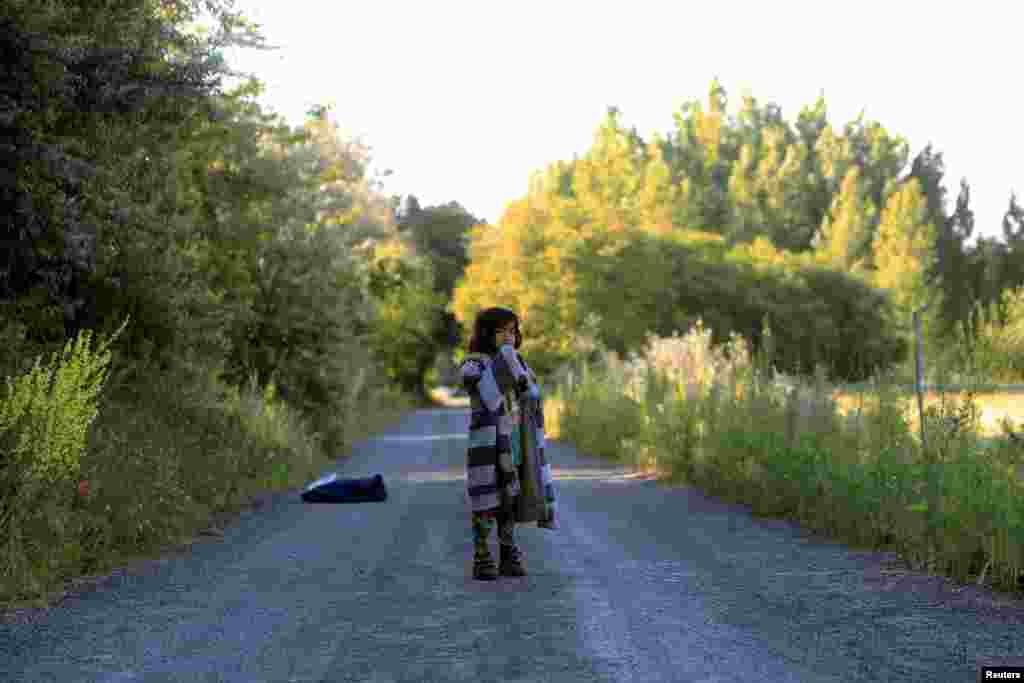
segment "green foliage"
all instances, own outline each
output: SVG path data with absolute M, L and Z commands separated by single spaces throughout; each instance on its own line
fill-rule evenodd
M 861 116 L 841 126 L 829 123 L 824 98 L 801 110 L 795 122 L 785 121 L 778 106 L 746 95 L 736 116 L 729 116 L 727 94 L 716 80 L 705 102 L 689 101 L 676 113 L 674 130 L 647 143 L 613 106 L 597 127 L 591 148 L 578 159 L 555 162 L 532 178 L 527 196 L 508 205 L 497 226 L 473 229 L 466 272 L 453 293 L 451 309 L 465 332 L 476 311 L 491 304 L 511 305 L 523 316 L 528 354 L 548 371 L 603 344 L 621 353 L 635 347 L 647 332 L 666 334 L 703 316 L 721 342 L 726 330 L 735 329 L 756 343 L 766 316 L 777 333 L 779 367 L 804 371 L 824 363 L 836 377 L 857 378 L 908 357 L 909 311 L 929 302 L 924 328 L 929 346 L 947 349 L 961 327 L 971 337 L 978 332 L 973 302 L 994 303 L 1005 290 L 1023 282 L 1024 212 L 1011 200 L 1005 221 L 1005 243 L 985 239 L 967 247 L 974 225 L 965 181 L 952 216 L 944 210 L 943 158 L 929 146 L 916 157 L 906 175 L 909 145 L 904 138 Z M 678 247 L 697 233 L 720 235 L 729 255 Z M 666 240 L 665 245 L 643 241 L 645 234 Z M 583 331 L 587 320 L 597 336 Z
M 258 283 L 260 294 L 255 304 L 249 328 L 239 346 L 244 360 L 235 365 L 247 372 L 256 371 L 263 381 L 274 380 L 292 403 L 307 415 L 318 415 L 318 428 L 333 431 L 330 420 L 322 421 L 330 412 L 342 409 L 354 373 L 342 351 L 354 345 L 352 325 L 356 312 L 351 292 L 339 275 L 330 244 L 321 233 L 312 238 L 300 238 L 293 242 L 275 242 L 266 249 Z M 331 432 L 328 447 L 337 448 L 343 435 Z
M 957 200 L 954 213 L 947 217 L 945 207 L 945 191 L 939 186 L 944 170 L 941 154 L 932 154 L 930 147 L 925 149 L 915 161 L 912 175 L 922 183 L 927 198 L 929 222 L 936 227 L 936 250 L 932 265 L 927 274 L 929 284 L 937 300 L 936 315 L 939 335 L 948 340 L 960 332 L 969 332 L 969 321 L 973 300 L 979 295 L 978 288 L 971 278 L 972 255 L 966 250 L 965 243 L 973 232 L 974 220 L 969 204 L 970 197 L 969 186 L 963 181 Z
M 704 317 L 720 342 L 733 329 L 757 343 L 766 316 L 781 336 L 779 361 L 784 367 L 808 369 L 825 362 L 837 376 L 862 377 L 874 367 L 884 367 L 905 354 L 905 325 L 893 311 L 893 302 L 874 290 L 875 253 L 897 253 L 911 208 L 891 210 L 887 219 L 886 246 L 875 249 L 882 217 L 877 209 L 910 201 L 897 196 L 907 157 L 907 142 L 875 122 L 859 118 L 840 128 L 831 127 L 823 98 L 801 111 L 794 125 L 784 120 L 778 107 L 746 96 L 736 117 L 729 115 L 727 94 L 718 82 L 712 82 L 706 102 L 690 101 L 676 114 L 674 131 L 649 143 L 625 125 L 614 107 L 598 125 L 591 149 L 571 162 L 556 162 L 533 177 L 527 197 L 509 204 L 497 227 L 474 229 L 465 276 L 456 288 L 451 308 L 465 332 L 475 312 L 492 303 L 512 306 L 523 316 L 528 354 L 548 371 L 603 344 L 621 353 L 636 347 L 648 331 L 666 334 Z M 916 272 L 935 259 L 923 252 L 938 247 L 912 244 L 921 267 L 898 278 L 890 257 L 883 281 L 925 299 L 930 276 Z M 915 167 L 922 176 L 933 170 L 926 159 Z M 599 331 L 593 340 L 583 328 L 586 320 Z M 823 267 L 841 271 L 836 279 L 817 271 Z M 935 225 L 918 215 L 912 225 Z M 706 238 L 712 234 L 722 239 L 713 248 Z M 890 292 L 898 304 L 905 294 Z M 703 234 L 696 249 L 693 235 Z M 665 242 L 644 241 L 651 235 Z
M 429 261 L 435 273 L 435 289 L 446 298 L 451 297 L 457 281 L 462 275 L 468 262 L 467 246 L 470 228 L 481 222 L 456 202 L 420 209 L 417 201 L 399 220 L 397 230 L 405 235 L 416 255 Z
M 166 2 L 162 13 L 148 0 L 136 0 L 87 9 L 72 2 L 49 2 L 41 12 L 37 2 L 8 2 L 0 33 L 4 53 L 17 58 L 6 65 L 7 96 L 3 126 L 9 145 L 4 155 L 18 166 L 17 178 L 3 178 L 17 211 L 7 214 L 10 234 L 17 237 L 0 262 L 2 297 L 14 298 L 43 285 L 51 302 L 61 308 L 72 337 L 88 315 L 82 299 L 85 281 L 103 271 L 97 264 L 110 225 L 146 208 L 152 192 L 126 191 L 132 180 L 136 191 L 148 178 L 144 150 L 162 147 L 176 128 L 203 115 L 203 100 L 212 90 L 221 65 L 204 57 L 207 44 L 183 33 L 181 23 L 188 18 L 185 1 Z M 219 0 L 209 2 L 207 7 L 229 27 L 235 22 Z M 30 326 L 27 336 L 38 339 L 41 332 Z M 165 59 L 169 52 L 179 59 Z
M 995 381 L 1018 383 L 1024 381 L 1024 286 L 1004 293 L 999 301 L 985 306 L 978 304 L 975 311 L 976 330 L 971 339 L 971 353 L 973 364 Z
M 363 387 L 357 369 L 370 362 L 371 350 L 363 347 L 377 305 L 367 288 L 366 248 L 393 230 L 386 204 L 365 176 L 366 149 L 341 139 L 325 108 L 296 132 L 285 128 L 246 99 L 260 90 L 252 81 L 212 103 L 219 116 L 186 132 L 172 160 L 175 184 L 168 188 L 167 206 L 176 211 L 178 231 L 157 260 L 148 255 L 156 245 L 144 238 L 131 241 L 115 250 L 110 267 L 132 286 L 101 289 L 105 316 L 122 309 L 137 310 L 144 323 L 127 350 L 135 360 L 155 354 L 164 370 L 188 355 L 223 360 L 224 379 L 236 385 L 255 373 L 263 383 L 275 378 L 284 397 L 311 419 L 328 449 L 340 448 L 350 423 L 352 402 Z
M 427 372 L 446 343 L 445 314 L 445 296 L 436 290 L 430 263 L 426 261 L 400 260 L 393 256 L 387 256 L 388 250 L 382 250 L 373 273 L 373 286 L 377 291 L 378 308 L 372 335 L 372 345 L 383 368 L 390 379 L 410 393 L 423 393 Z
M 30 371 L 17 378 L 6 377 L 7 392 L 0 404 L 0 525 L 0 538 L 4 538 L 4 551 L 0 556 L 0 595 L 42 587 L 61 563 L 78 559 L 60 555 L 66 531 L 75 526 L 53 491 L 61 491 L 80 474 L 89 431 L 99 413 L 99 395 L 104 385 L 111 355 L 108 348 L 128 323 L 127 319 L 119 330 L 94 352 L 90 347 L 90 331 L 84 331 L 74 340 L 69 340 L 60 354 L 54 354 L 47 368 L 40 366 L 41 356 L 37 357 Z
M 80 467 L 80 458 L 89 428 L 98 414 L 98 397 L 105 381 L 111 354 L 106 350 L 127 324 L 127 319 L 119 330 L 94 353 L 89 347 L 90 331 L 83 331 L 75 341 L 68 341 L 60 356 L 54 355 L 46 368 L 40 367 L 41 356 L 37 358 L 30 372 L 16 379 L 6 378 L 8 392 L 0 406 L 0 429 L 15 443 L 8 455 L 7 468 L 25 468 L 25 475 L 37 481 L 54 482 L 76 477 Z
M 52 587 L 61 574 L 116 561 L 116 557 L 193 532 L 209 514 L 230 508 L 263 485 L 300 485 L 360 436 L 411 404 L 381 365 L 376 346 L 395 342 L 379 329 L 429 330 L 436 349 L 442 313 L 426 276 L 399 299 L 372 286 L 374 247 L 397 238 L 391 201 L 369 175 L 369 148 L 340 134 L 326 107 L 319 107 L 300 129 L 292 130 L 253 101 L 263 86 L 253 78 L 224 93 L 217 78 L 227 72 L 217 50 L 229 44 L 260 43 L 247 21 L 212 0 L 205 4 L 223 23 L 216 36 L 198 36 L 184 28 L 197 17 L 193 0 L 132 0 L 88 9 L 61 0 L 44 4 L 15 1 L 0 24 L 0 48 L 19 59 L 9 69 L 9 104 L 0 123 L 20 173 L 0 179 L 19 210 L 6 213 L 14 243 L 0 258 L 0 335 L 5 343 L 0 371 L 23 378 L 5 415 L 4 451 L 39 460 L 38 475 L 65 479 L 73 473 L 88 424 L 96 426 L 80 468 L 92 491 L 76 497 L 64 479 L 48 489 L 0 461 L 0 526 L 5 530 L 0 595 L 34 594 Z M 127 315 L 133 322 L 110 353 L 82 360 L 77 346 L 65 368 L 48 372 L 26 359 L 54 352 L 84 329 L 108 336 Z M 100 385 L 108 377 L 108 409 L 95 416 L 85 396 Z M 62 407 L 33 422 L 51 383 Z M 110 359 L 109 377 L 90 367 Z M 14 505 L 16 495 L 34 506 Z
M 622 386 L 623 381 L 622 366 L 611 357 L 606 356 L 608 377 L 585 364 L 579 378 L 567 392 L 567 399 L 559 418 L 560 429 L 559 438 L 573 442 L 582 450 L 592 454 L 625 464 L 632 464 L 634 454 L 630 450 L 630 443 L 642 430 L 642 416 L 639 403 L 623 395 Z M 611 379 L 611 373 L 616 373 L 617 380 Z
M 621 124 L 618 111 L 612 106 L 594 136 L 594 143 L 586 155 L 574 165 L 572 190 L 574 199 L 586 221 L 616 229 L 626 225 L 634 225 L 639 219 L 639 196 L 643 186 L 642 142 L 634 131 L 628 131 Z
M 577 318 L 575 276 L 566 258 L 568 252 L 586 229 L 587 224 L 573 215 L 571 200 L 557 200 L 536 204 L 528 199 L 509 204 L 500 227 L 481 224 L 472 229 L 469 250 L 470 261 L 464 277 L 457 286 L 450 307 L 462 328 L 465 339 L 476 314 L 484 308 L 495 305 L 510 307 L 519 314 L 523 329 L 523 353 L 537 373 L 545 375 L 568 357 L 587 352 L 591 347 L 582 319 Z M 564 205 L 567 214 L 559 215 Z
M 930 566 L 962 580 L 989 571 L 1000 588 L 1017 589 L 1024 567 L 1024 510 L 1019 503 L 1022 484 L 1016 480 L 1020 455 L 1006 441 L 985 449 L 974 431 L 977 425 L 970 399 L 956 408 L 930 411 L 930 450 L 942 452 L 942 476 L 928 462 L 899 406 L 897 388 L 886 380 L 872 386 L 856 409 L 841 415 L 831 387 L 819 378 L 815 385 L 770 383 L 750 356 L 738 351 L 723 354 L 712 347 L 711 335 L 696 327 L 680 338 L 652 339 L 643 353 L 626 366 L 611 359 L 600 365 L 584 366 L 581 379 L 559 385 L 559 436 L 585 452 L 650 469 L 664 479 L 677 480 L 728 500 L 752 506 L 757 514 L 783 516 L 862 548 L 895 550 L 919 566 Z M 948 430 L 949 416 L 967 416 L 958 430 Z M 931 480 L 937 485 L 930 491 L 922 483 Z
M 378 343 L 388 374 L 408 390 L 414 388 L 422 394 L 426 382 L 424 373 L 437 359 L 446 357 L 461 341 L 456 317 L 447 309 L 458 281 L 462 277 L 469 260 L 467 251 L 470 230 L 480 222 L 455 201 L 422 209 L 414 196 L 406 197 L 405 206 L 397 225 L 400 236 L 399 257 L 389 256 L 376 262 L 371 288 L 376 292 L 387 292 L 379 306 Z
M 933 225 L 925 223 L 927 208 L 917 180 L 912 178 L 891 196 L 883 212 L 878 234 L 873 245 L 873 282 L 878 288 L 891 293 L 902 327 L 909 331 L 913 312 L 933 302 L 936 292 L 928 287 L 928 277 L 936 252 L 937 231 Z M 924 334 L 929 339 L 936 338 L 940 312 L 937 307 L 926 312 Z
M 908 343 L 900 336 L 890 294 L 830 269 L 810 267 L 800 271 L 803 286 L 797 288 L 797 298 L 803 295 L 808 304 L 797 306 L 801 312 L 791 322 L 773 318 L 773 329 L 781 332 L 783 328 L 811 330 L 804 339 L 814 340 L 811 349 L 820 348 L 822 356 L 815 358 L 816 350 L 809 354 L 814 361 L 830 368 L 832 377 L 851 380 L 864 379 L 876 372 L 890 368 L 908 356 Z M 788 369 L 808 369 L 814 365 L 802 362 L 809 355 L 805 352 L 802 357 L 779 365 Z M 816 315 L 814 309 L 820 305 L 824 307 L 824 315 Z M 778 344 L 779 349 L 790 348 L 781 340 Z
M 867 270 L 866 260 L 871 244 L 871 223 L 874 218 L 874 207 L 866 196 L 861 184 L 859 167 L 853 165 L 844 177 L 840 191 L 833 201 L 829 214 L 825 217 L 822 227 L 820 243 L 816 247 L 826 263 L 839 270 L 864 274 Z
M 683 236 L 664 238 L 637 232 L 619 237 L 597 236 L 581 242 L 570 261 L 578 278 L 578 304 L 584 315 L 595 314 L 601 321 L 599 340 L 619 354 L 638 349 L 648 333 L 664 336 L 688 327 L 700 317 L 714 333 L 715 343 L 725 342 L 734 331 L 759 345 L 765 319 L 769 319 L 776 348 L 771 361 L 786 372 L 811 371 L 818 363 L 827 366 L 837 377 L 860 380 L 876 369 L 890 366 L 906 356 L 906 343 L 896 335 L 893 305 L 887 296 L 856 278 L 812 264 L 803 266 L 795 257 L 784 261 L 759 259 L 752 250 L 740 247 L 726 253 L 720 241 L 693 242 Z

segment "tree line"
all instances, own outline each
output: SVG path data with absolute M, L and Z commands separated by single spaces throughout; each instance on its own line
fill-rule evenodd
M 314 107 L 301 127 L 291 128 L 256 103 L 263 85 L 254 77 L 227 91 L 222 78 L 233 73 L 220 55 L 228 45 L 264 45 L 257 29 L 219 0 L 137 0 L 99 9 L 69 0 L 49 3 L 44 11 L 28 0 L 9 0 L 0 23 L 0 46 L 5 55 L 0 116 L 7 166 L 1 178 L 5 241 L 0 260 L 0 315 L 4 321 L 2 371 L 11 376 L 82 329 L 114 330 L 129 316 L 132 321 L 118 349 L 126 383 L 201 360 L 234 385 L 256 375 L 331 431 L 329 414 L 353 386 L 388 382 L 419 394 L 437 357 L 462 344 L 473 312 L 500 302 L 520 309 L 529 328 L 526 351 L 548 371 L 598 344 L 623 352 L 636 348 L 647 333 L 669 334 L 703 318 L 720 339 L 735 331 L 759 345 L 770 330 L 778 363 L 794 370 L 824 363 L 845 378 L 861 377 L 906 355 L 910 311 L 930 301 L 927 328 L 933 339 L 976 335 L 980 326 L 1009 319 L 1005 295 L 1024 284 L 1024 212 L 1011 195 L 999 238 L 969 243 L 975 227 L 966 180 L 951 207 L 945 196 L 943 155 L 930 146 L 910 160 L 906 139 L 861 116 L 839 128 L 830 122 L 823 97 L 787 121 L 778 106 L 745 95 L 733 113 L 722 85 L 712 82 L 706 101 L 691 100 L 676 113 L 674 130 L 644 139 L 611 107 L 584 155 L 554 163 L 533 178 L 527 195 L 509 203 L 497 225 L 483 224 L 456 202 L 426 208 L 385 193 L 380 178 L 370 174 L 371 148 L 341 136 L 328 108 Z M 188 30 L 201 5 L 218 18 L 220 30 L 206 38 Z
M 772 333 L 777 365 L 796 372 L 824 364 L 834 376 L 857 380 L 907 357 L 912 312 L 927 305 L 924 321 L 929 339 L 977 338 L 979 328 L 995 319 L 1007 323 L 1009 294 L 1024 285 L 1024 213 L 1012 194 L 1002 224 L 1003 239 L 982 238 L 973 244 L 974 220 L 966 179 L 951 208 L 946 198 L 943 156 L 930 144 L 911 160 L 907 139 L 862 116 L 840 127 L 830 122 L 824 97 L 801 109 L 793 122 L 784 118 L 779 107 L 746 94 L 733 113 L 725 91 L 717 80 L 711 84 L 706 102 L 690 100 L 676 113 L 674 130 L 645 139 L 611 106 L 584 155 L 553 163 L 533 177 L 528 195 L 510 203 L 497 226 L 473 228 L 468 269 L 455 294 L 452 310 L 465 326 L 479 307 L 504 300 L 522 309 L 530 327 L 529 350 L 549 370 L 598 343 L 620 352 L 637 349 L 647 332 L 668 335 L 704 318 L 720 342 L 735 331 L 759 347 L 766 330 Z

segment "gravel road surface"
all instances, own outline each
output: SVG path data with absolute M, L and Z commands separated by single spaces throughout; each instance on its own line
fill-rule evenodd
M 352 505 L 309 505 L 293 491 L 239 517 L 217 538 L 208 538 L 141 568 L 119 572 L 55 605 L 0 623 L 0 681 L 14 683 L 229 681 L 241 683 L 525 681 L 703 681 L 823 682 L 828 681 L 976 681 L 980 664 L 1024 664 L 1024 603 L 901 570 L 891 554 L 858 552 L 810 536 L 788 522 L 754 519 L 743 507 L 716 502 L 691 489 L 668 487 L 583 455 L 555 441 L 548 444 L 560 496 L 561 530 L 549 531 L 528 527 L 518 531 L 530 575 L 484 583 L 470 577 L 471 538 L 464 492 L 464 452 L 468 410 L 447 408 L 414 412 L 384 435 L 361 443 L 337 469 L 344 477 L 383 474 L 390 493 L 387 502 Z

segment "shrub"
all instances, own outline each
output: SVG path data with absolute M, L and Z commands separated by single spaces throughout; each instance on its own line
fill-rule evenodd
M 972 360 L 984 372 L 997 381 L 1012 383 L 1024 381 L 1024 286 L 1015 290 L 1004 292 L 999 302 L 984 307 L 980 305 L 976 306 L 975 312 L 976 330 L 973 337 L 972 352 Z
M 7 468 L 25 466 L 27 476 L 42 481 L 54 481 L 76 477 L 80 468 L 80 455 L 84 448 L 88 430 L 98 414 L 98 396 L 104 384 L 110 357 L 108 347 L 127 325 L 127 320 L 95 354 L 89 347 L 90 330 L 81 331 L 76 341 L 68 341 L 60 355 L 54 354 L 47 369 L 40 367 L 41 356 L 37 358 L 31 371 L 16 380 L 6 377 L 7 393 L 0 405 L 0 431 L 9 434 L 15 444 L 8 454 Z
M 98 397 L 103 387 L 110 358 L 109 346 L 127 325 L 128 319 L 95 353 L 89 348 L 90 332 L 86 330 L 67 342 L 61 354 L 53 354 L 48 367 L 41 367 L 42 356 L 37 358 L 31 370 L 17 379 L 6 378 L 7 390 L 0 407 L 0 534 L 7 542 L 0 555 L 0 583 L 32 586 L 52 573 L 61 561 L 51 552 L 63 548 L 61 540 L 70 523 L 66 502 L 61 499 L 62 484 L 76 479 L 81 470 L 81 456 L 86 447 L 88 432 L 98 415 Z

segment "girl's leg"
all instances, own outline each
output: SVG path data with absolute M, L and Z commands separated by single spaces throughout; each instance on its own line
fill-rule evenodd
M 500 514 L 497 520 L 499 544 L 499 573 L 506 576 L 525 576 L 526 572 L 521 552 L 515 541 L 515 520 Z
M 498 569 L 490 553 L 488 541 L 496 522 L 494 512 L 472 512 L 472 521 L 474 545 L 473 566 L 473 578 L 481 580 L 495 580 L 498 576 Z
M 496 525 L 496 515 L 491 511 L 480 512 L 472 512 L 472 520 L 474 547 L 474 559 L 482 559 L 490 556 L 489 543 L 490 536 Z
M 497 535 L 500 546 L 515 546 L 515 524 L 514 520 L 508 518 L 504 515 L 497 515 Z

